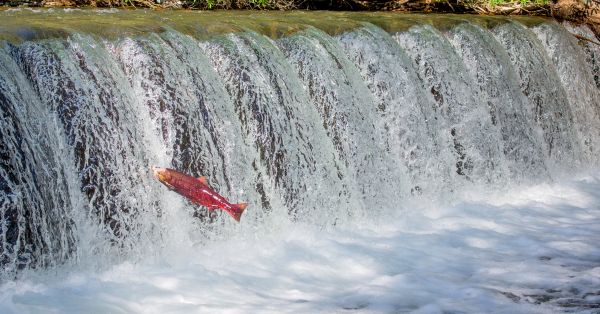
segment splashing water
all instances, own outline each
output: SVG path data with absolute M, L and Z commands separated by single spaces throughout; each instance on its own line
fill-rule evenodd
M 16 313 L 42 311 L 75 312 L 300 312 L 500 312 L 504 309 L 531 313 L 574 309 L 584 311 L 598 306 L 598 225 L 597 166 L 600 129 L 597 48 L 570 35 L 594 36 L 589 29 L 542 19 L 355 13 L 154 12 L 107 10 L 18 10 L 1 10 L 0 89 L 0 243 L 1 283 L 0 310 Z M 211 213 L 170 192 L 151 176 L 150 167 L 169 167 L 194 176 L 208 176 L 209 186 L 234 203 L 250 202 L 239 224 L 218 210 Z

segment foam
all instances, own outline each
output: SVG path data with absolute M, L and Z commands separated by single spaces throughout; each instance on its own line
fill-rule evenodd
M 0 290 L 0 312 L 16 313 L 56 312 L 60 313 L 93 312 L 130 313 L 332 313 L 351 310 L 358 313 L 384 313 L 399 312 L 422 313 L 470 312 L 487 313 L 538 313 L 567 310 L 574 306 L 581 312 L 598 305 L 600 285 L 600 250 L 596 244 L 600 222 L 600 212 L 596 205 L 600 199 L 600 184 L 598 172 L 590 172 L 576 181 L 564 181 L 512 192 L 516 196 L 484 203 L 464 203 L 432 210 L 435 214 L 406 210 L 380 227 L 349 230 L 323 229 L 298 225 L 279 233 L 255 239 L 232 239 L 185 252 L 185 256 L 169 257 L 155 263 L 123 263 L 103 272 L 74 272 L 55 275 L 30 275 L 26 280 L 7 282 Z

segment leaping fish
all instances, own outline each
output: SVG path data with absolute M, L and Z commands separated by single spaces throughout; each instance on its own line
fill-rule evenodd
M 235 204 L 231 204 L 223 197 L 208 187 L 205 176 L 196 178 L 172 169 L 157 167 L 151 168 L 155 177 L 165 185 L 176 192 L 188 198 L 195 204 L 199 204 L 208 208 L 211 213 L 215 209 L 220 208 L 228 212 L 235 220 L 239 222 L 241 215 L 248 203 Z

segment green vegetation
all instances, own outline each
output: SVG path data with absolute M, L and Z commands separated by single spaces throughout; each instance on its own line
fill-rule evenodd
M 294 6 L 289 6 L 286 2 L 292 5 L 295 0 L 4 0 L 0 0 L 0 6 L 16 7 L 16 6 L 39 7 L 49 7 L 54 6 L 77 7 L 87 6 L 102 7 L 122 7 L 141 8 L 164 9 L 197 9 L 201 10 L 224 9 L 294 9 Z
M 227 9 L 262 10 L 285 10 L 306 9 L 319 10 L 406 11 L 467 13 L 498 14 L 554 15 L 557 7 L 549 0 L 0 0 L 0 5 L 11 6 L 21 5 L 26 6 L 60 6 L 77 7 L 84 6 L 107 7 L 124 7 L 162 9 L 181 9 L 204 10 Z M 593 0 L 568 0 L 570 4 L 582 5 L 586 11 L 589 7 L 585 1 L 595 1 Z M 559 0 L 559 6 L 564 0 Z

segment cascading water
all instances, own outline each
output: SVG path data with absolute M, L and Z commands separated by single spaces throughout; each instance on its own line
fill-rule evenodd
M 233 13 L 92 11 L 19 9 L 0 11 L 0 110 L 3 119 L 0 123 L 0 257 L 2 282 L 26 278 L 31 271 L 66 269 L 101 271 L 124 262 L 154 262 L 230 238 L 258 239 L 296 225 L 354 230 L 379 224 L 406 211 L 458 203 L 476 194 L 488 197 L 516 188 L 551 182 L 565 173 L 597 167 L 600 130 L 597 47 L 576 40 L 570 32 L 593 37 L 589 29 L 546 20 L 424 15 L 325 13 Z M 170 167 L 195 176 L 208 176 L 209 185 L 234 203 L 250 202 L 239 225 L 219 210 L 211 214 L 163 187 L 149 172 L 152 166 Z

